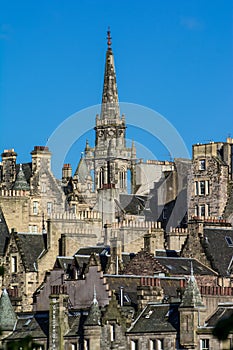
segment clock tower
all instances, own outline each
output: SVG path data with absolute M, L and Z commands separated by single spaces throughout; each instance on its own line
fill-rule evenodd
M 134 146 L 130 147 L 126 147 L 126 127 L 124 115 L 120 116 L 120 112 L 117 87 L 113 52 L 111 46 L 111 39 L 110 30 L 107 33 L 107 42 L 108 46 L 106 54 L 106 58 L 104 78 L 104 82 L 102 98 L 101 111 L 100 115 L 96 115 L 96 123 L 95 130 L 96 134 L 95 141 L 94 164 L 95 176 L 95 186 L 97 190 L 116 189 L 119 194 L 128 192 L 127 185 L 127 174 L 129 174 L 132 169 L 132 160 L 136 158 L 136 154 Z

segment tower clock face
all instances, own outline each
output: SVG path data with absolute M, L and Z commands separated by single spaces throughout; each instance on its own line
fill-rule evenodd
M 111 137 L 114 136 L 115 132 L 113 129 L 111 129 L 108 131 L 108 135 Z

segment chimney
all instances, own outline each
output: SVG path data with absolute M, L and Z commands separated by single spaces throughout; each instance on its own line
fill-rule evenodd
M 51 293 L 49 297 L 50 302 L 49 319 L 49 349 L 65 350 L 64 341 L 64 336 L 69 329 L 68 318 L 68 294 L 67 296 L 65 285 L 60 285 L 56 286 L 51 286 Z
M 65 182 L 69 180 L 72 176 L 72 169 L 71 164 L 67 163 L 63 165 L 62 172 L 62 181 Z
M 31 152 L 32 158 L 32 171 L 33 173 L 43 169 L 51 170 L 51 152 L 50 152 L 48 147 L 44 146 L 35 146 L 33 151 Z
M 17 153 L 13 150 L 15 149 L 11 149 L 7 150 L 4 150 L 4 151 L 1 156 L 2 156 L 2 178 L 1 180 L 3 188 L 7 190 L 11 189 L 15 181 L 16 177 L 16 163 Z

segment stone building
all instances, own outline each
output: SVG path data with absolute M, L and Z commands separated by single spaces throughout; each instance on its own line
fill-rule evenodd
M 13 150 L 5 150 L 2 155 L 0 191 L 0 205 L 4 213 L 5 219 L 10 230 L 13 228 L 19 232 L 30 232 L 34 233 L 41 232 L 44 227 L 45 221 L 54 213 L 63 213 L 65 209 L 65 196 L 60 183 L 54 176 L 51 170 L 51 154 L 48 148 L 43 146 L 35 146 L 31 153 L 32 157 L 31 163 L 20 164 L 16 164 L 17 154 Z
M 199 144 L 193 145 L 192 166 L 188 181 L 188 214 L 189 218 L 196 216 L 197 217 L 209 217 L 224 218 L 231 222 L 232 222 L 233 204 L 232 178 L 233 168 L 233 138 L 227 138 L 226 142 L 211 142 L 207 144 Z

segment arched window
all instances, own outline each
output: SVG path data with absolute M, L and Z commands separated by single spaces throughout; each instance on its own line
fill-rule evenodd
M 119 173 L 119 187 L 121 188 L 125 188 L 126 186 L 126 173 L 124 168 L 121 168 L 120 172 Z
M 102 188 L 104 183 L 104 169 L 102 168 L 100 168 L 99 173 L 99 183 L 98 184 L 99 188 Z

